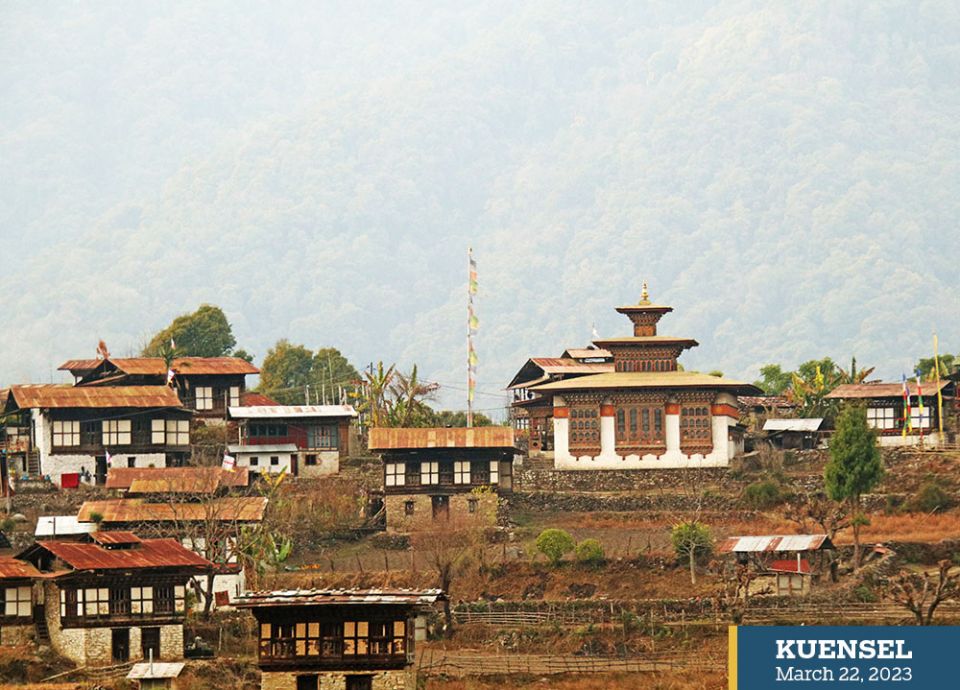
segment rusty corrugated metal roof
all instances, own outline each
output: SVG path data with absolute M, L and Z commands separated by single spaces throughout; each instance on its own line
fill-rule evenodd
M 588 362 L 581 362 L 575 359 L 561 358 L 546 358 L 538 357 L 530 360 L 548 374 L 570 374 L 581 373 L 585 374 L 611 372 L 615 371 L 615 365 L 611 362 L 596 362 L 592 363 Z
M 53 384 L 26 384 L 11 386 L 10 391 L 18 407 L 22 409 L 43 408 L 177 408 L 183 406 L 174 390 L 166 386 L 124 386 L 94 387 Z
M 181 357 L 173 359 L 171 366 L 177 374 L 184 375 L 258 374 L 259 369 L 245 360 L 235 357 Z M 129 375 L 166 375 L 167 367 L 163 358 L 155 357 L 139 357 L 137 358 L 111 358 L 110 361 L 120 370 Z
M 829 393 L 825 398 L 838 399 L 902 398 L 904 388 L 902 383 L 895 383 L 842 384 Z M 951 381 L 941 381 L 939 386 L 934 382 L 921 382 L 919 388 L 922 392 L 924 397 L 935 396 L 938 391 L 949 385 Z M 916 382 L 907 381 L 910 396 L 918 396 L 918 387 Z
M 31 564 L 9 556 L 0 556 L 0 579 L 19 579 L 40 577 L 41 573 Z
M 227 522 L 257 522 L 262 520 L 267 503 L 267 498 L 238 496 L 220 498 L 198 503 L 151 503 L 136 499 L 120 499 L 84 502 L 78 513 L 78 522 L 93 522 L 91 516 L 96 513 L 102 516 L 101 524 L 114 523 L 162 522 L 198 522 L 208 520 Z
M 137 535 L 132 532 L 126 531 L 115 531 L 109 532 L 101 531 L 97 531 L 90 534 L 91 538 L 95 543 L 103 545 L 118 545 L 139 543 L 142 541 Z
M 261 393 L 252 391 L 246 391 L 241 394 L 241 406 L 267 406 L 280 405 L 279 402 Z
M 38 547 L 46 550 L 76 570 L 102 570 L 148 568 L 193 567 L 204 569 L 212 568 L 213 564 L 194 552 L 182 546 L 176 539 L 143 539 L 135 549 L 107 549 L 97 544 L 50 541 L 38 542 L 31 548 Z
M 442 448 L 512 448 L 514 444 L 513 428 L 489 425 L 488 427 L 459 428 L 376 428 L 370 429 L 368 446 L 371 450 Z
M 810 562 L 806 559 L 791 559 L 773 560 L 766 569 L 773 572 L 808 574 L 811 572 Z
M 96 368 L 104 359 L 94 358 L 96 359 L 76 359 L 68 360 L 59 366 L 57 370 L 63 370 L 72 372 L 89 372 Z
M 731 552 L 735 553 L 811 551 L 825 549 L 834 549 L 833 545 L 826 534 L 817 535 L 780 535 L 758 536 L 739 536 L 726 538 L 718 548 L 718 552 L 725 553 Z
M 210 493 L 219 486 L 230 487 L 241 487 L 249 485 L 248 468 L 236 468 L 232 472 L 219 467 L 171 467 L 169 468 L 108 468 L 106 489 L 126 489 L 138 493 Z
M 325 590 L 317 589 L 246 592 L 234 601 L 234 605 L 241 608 L 287 606 L 356 605 L 388 605 L 393 604 L 410 606 L 429 605 L 445 598 L 441 589 L 416 590 L 397 588 L 399 589 L 335 589 Z

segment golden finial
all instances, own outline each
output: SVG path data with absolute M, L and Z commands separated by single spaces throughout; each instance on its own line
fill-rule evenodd
M 640 304 L 649 304 L 649 298 L 647 282 L 643 280 L 642 286 L 642 290 Z

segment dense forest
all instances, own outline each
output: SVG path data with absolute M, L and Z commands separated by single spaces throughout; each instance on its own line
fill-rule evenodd
M 472 244 L 480 267 L 479 408 L 499 406 L 498 392 L 529 355 L 552 355 L 589 341 L 593 324 L 603 336 L 625 334 L 630 324 L 611 307 L 636 300 L 645 278 L 655 300 L 675 306 L 661 331 L 699 339 L 701 346 L 684 356 L 685 366 L 752 381 L 769 361 L 790 367 L 825 355 L 875 364 L 877 376 L 896 379 L 929 351 L 934 328 L 945 351 L 959 350 L 956 220 L 960 206 L 960 9 L 952 2 L 743 2 L 429 4 L 350 3 L 242 5 L 226 3 L 6 5 L 0 18 L 0 230 L 4 245 L 0 383 L 48 379 L 60 360 L 91 355 L 102 337 L 116 355 L 139 352 L 170 319 L 208 301 L 224 308 L 238 340 L 258 365 L 277 340 L 334 346 L 360 368 L 377 360 L 419 365 L 422 377 L 444 384 L 442 404 L 461 408 L 465 385 L 466 247 Z

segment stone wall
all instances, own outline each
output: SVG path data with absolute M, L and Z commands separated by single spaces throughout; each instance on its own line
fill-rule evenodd
M 4 624 L 0 626 L 0 644 L 5 646 L 25 644 L 34 640 L 34 626 L 31 624 Z
M 166 625 L 160 627 L 160 658 L 165 661 L 182 659 L 184 651 L 184 631 L 182 625 Z M 138 656 L 143 652 L 139 648 L 136 652 Z
M 416 676 L 413 670 L 409 668 L 401 670 L 371 671 L 367 673 L 357 672 L 348 673 L 323 671 L 313 674 L 308 672 L 264 671 L 261 675 L 261 690 L 296 690 L 296 678 L 301 675 L 319 675 L 319 690 L 343 690 L 346 686 L 346 676 L 351 675 L 368 675 L 373 677 L 372 684 L 373 690 L 416 690 Z
M 433 519 L 432 497 L 425 494 L 386 495 L 385 500 L 386 517 L 388 530 L 403 531 L 413 531 L 430 529 L 440 525 L 449 524 L 460 526 L 487 526 L 492 527 L 497 525 L 499 498 L 497 494 L 492 492 L 469 492 L 449 495 L 449 504 L 448 519 Z M 412 502 L 412 514 L 408 514 L 407 503 Z M 469 510 L 474 500 L 474 511 Z
M 298 475 L 302 477 L 319 477 L 333 475 L 339 473 L 339 459 L 340 455 L 338 451 L 304 451 L 299 454 L 298 467 Z M 306 465 L 306 457 L 308 454 L 317 456 L 317 462 L 315 465 Z
M 687 469 L 631 471 L 615 470 L 571 471 L 535 469 L 525 468 L 514 472 L 514 491 L 591 492 L 630 492 L 680 488 L 689 484 L 692 476 L 704 482 L 712 482 L 721 481 L 729 475 L 729 469 L 722 468 Z
M 694 495 L 672 494 L 640 494 L 634 495 L 622 494 L 527 492 L 514 492 L 509 499 L 510 510 L 538 512 L 581 512 L 602 511 L 615 512 L 645 510 L 664 511 L 691 511 L 701 508 L 711 510 L 733 509 L 736 503 L 733 499 L 718 495 L 698 497 Z

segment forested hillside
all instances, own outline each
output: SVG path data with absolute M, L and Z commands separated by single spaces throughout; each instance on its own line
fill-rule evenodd
M 140 350 L 148 334 L 204 301 L 224 307 L 239 342 L 259 360 L 278 339 L 339 349 L 358 367 L 377 360 L 417 363 L 427 378 L 464 387 L 467 247 L 473 244 L 480 271 L 479 389 L 497 392 L 528 355 L 551 355 L 589 340 L 593 322 L 603 336 L 626 333 L 630 324 L 611 307 L 636 300 L 646 278 L 654 300 L 674 305 L 661 330 L 701 341 L 684 364 L 752 381 L 763 363 L 855 357 L 892 378 L 928 352 L 934 328 L 945 350 L 960 350 L 957 219 L 960 208 L 960 12 L 953 2 L 823 3 L 589 3 L 559 2 L 462 4 L 350 3 L 306 9 L 296 3 L 261 5 L 6 5 L 0 13 L 0 231 L 4 243 L 0 383 L 49 379 L 51 367 L 69 357 L 88 356 L 102 337 L 116 355 Z M 463 393 L 448 387 L 443 403 L 455 407 Z M 478 407 L 497 406 L 498 398 L 480 397 Z

